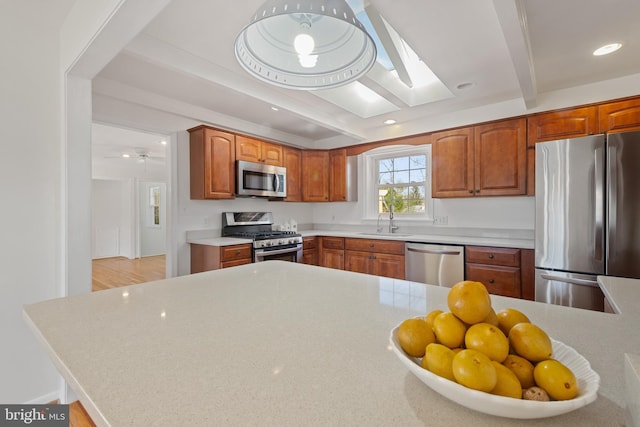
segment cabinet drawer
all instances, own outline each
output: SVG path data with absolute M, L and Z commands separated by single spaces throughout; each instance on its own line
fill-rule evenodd
M 317 248 L 317 238 L 315 237 L 304 237 L 303 240 L 303 248 L 304 250 Z
M 520 249 L 506 248 L 481 247 L 475 246 L 467 246 L 465 252 L 466 262 L 495 265 L 516 267 L 520 267 Z
M 240 259 L 231 261 L 223 262 L 221 264 L 221 268 L 227 268 L 246 264 L 250 264 L 252 262 L 251 258 L 247 258 L 245 259 Z
M 466 265 L 466 280 L 482 282 L 490 293 L 510 297 L 521 298 L 521 293 L 520 268 L 508 267 L 491 266 L 468 263 Z
M 344 249 L 344 238 L 340 237 L 322 237 L 322 246 L 323 248 L 334 249 Z
M 226 246 L 221 248 L 221 262 L 233 261 L 243 259 L 247 259 L 251 260 L 251 244 L 245 244 L 241 245 Z
M 404 255 L 405 242 L 400 241 L 379 240 L 352 238 L 345 238 L 345 249 L 350 250 L 371 252 Z

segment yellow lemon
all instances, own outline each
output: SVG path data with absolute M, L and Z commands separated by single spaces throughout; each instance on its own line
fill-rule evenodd
M 566 400 L 571 399 L 577 396 L 579 391 L 576 377 L 570 369 L 560 362 L 556 360 L 551 359 L 540 362 L 534 367 L 534 378 L 537 385 L 542 388 L 548 393 L 550 397 L 556 400 Z
M 507 308 L 501 310 L 496 313 L 496 316 L 498 320 L 498 325 L 504 334 L 508 336 L 511 328 L 518 323 L 530 323 L 530 321 L 526 315 L 518 310 L 511 308 Z
M 489 392 L 496 386 L 497 380 L 497 375 L 496 370 L 490 359 L 482 353 L 476 350 L 464 349 L 457 353 L 454 357 L 452 363 L 452 368 L 453 374 L 457 382 L 469 388 L 482 391 Z
M 422 367 L 437 375 L 448 379 L 452 381 L 456 381 L 453 375 L 452 364 L 455 353 L 447 347 L 441 344 L 431 343 L 426 347 L 426 351 L 421 363 Z
M 470 325 L 481 322 L 488 316 L 491 309 L 491 303 L 490 296 L 485 286 L 481 282 L 467 281 L 463 281 L 456 284 L 450 289 L 447 300 L 450 311 L 464 322 Z
M 461 347 L 464 342 L 464 339 L 466 331 L 466 325 L 458 318 L 450 312 L 444 312 L 435 317 L 433 327 L 433 331 L 435 334 L 437 342 L 442 344 L 452 349 L 457 347 Z
M 542 361 L 550 358 L 552 354 L 552 345 L 549 336 L 539 327 L 531 323 L 519 323 L 511 328 L 509 335 L 509 342 L 511 346 L 517 354 L 534 363 Z
M 467 331 L 465 337 L 465 348 L 478 350 L 486 355 L 491 359 L 500 363 L 506 358 L 509 352 L 509 342 L 507 338 L 498 327 L 487 323 L 478 323 L 471 326 Z
M 522 399 L 522 387 L 517 377 L 510 369 L 495 361 L 491 362 L 496 370 L 497 380 L 495 387 L 489 392 L 492 394 L 519 399 Z
M 534 368 L 533 364 L 526 359 L 520 356 L 511 354 L 506 357 L 506 359 L 501 363 L 506 367 L 512 371 L 513 371 L 516 376 L 520 382 L 523 389 L 527 389 L 534 386 L 535 384 L 533 376 L 533 372 Z
M 427 345 L 435 341 L 435 337 L 433 331 L 428 326 L 424 319 L 416 318 L 412 318 L 404 321 L 400 324 L 398 331 L 398 339 L 402 348 L 408 355 L 415 357 L 420 357 L 424 356 Z

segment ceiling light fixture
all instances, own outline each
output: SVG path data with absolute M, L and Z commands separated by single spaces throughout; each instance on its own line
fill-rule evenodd
M 392 119 L 388 119 L 384 121 L 384 124 L 387 125 L 392 125 L 396 123 L 396 120 Z
M 130 155 L 128 154 L 122 154 L 122 157 L 125 158 L 130 158 Z
M 622 43 L 612 43 L 603 46 L 595 50 L 593 53 L 594 56 L 600 56 L 609 54 L 614 52 L 618 50 L 622 47 Z
M 235 55 L 241 66 L 254 77 L 279 87 L 304 90 L 331 88 L 341 86 L 356 80 L 370 69 L 376 61 L 376 48 L 373 40 L 347 4 L 345 0 L 267 0 L 237 37 L 235 43 Z

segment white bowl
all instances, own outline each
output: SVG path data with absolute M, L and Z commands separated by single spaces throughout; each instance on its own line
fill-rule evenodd
M 596 400 L 600 381 L 599 375 L 591 369 L 589 362 L 574 349 L 558 341 L 552 339 L 553 353 L 552 357 L 566 365 L 575 375 L 578 383 L 579 395 L 574 399 L 562 401 L 551 401 L 545 402 L 515 399 L 491 394 L 467 388 L 457 383 L 436 375 L 421 367 L 421 359 L 408 356 L 400 346 L 397 334 L 399 324 L 390 333 L 390 343 L 394 352 L 410 371 L 433 390 L 445 397 L 465 407 L 484 413 L 507 418 L 526 419 L 545 418 L 567 413 L 580 408 Z

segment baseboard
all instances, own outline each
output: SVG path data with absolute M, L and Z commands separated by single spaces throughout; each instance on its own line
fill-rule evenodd
M 29 405 L 48 404 L 55 401 L 59 401 L 60 397 L 59 391 L 53 391 L 30 401 L 24 402 L 25 405 Z

